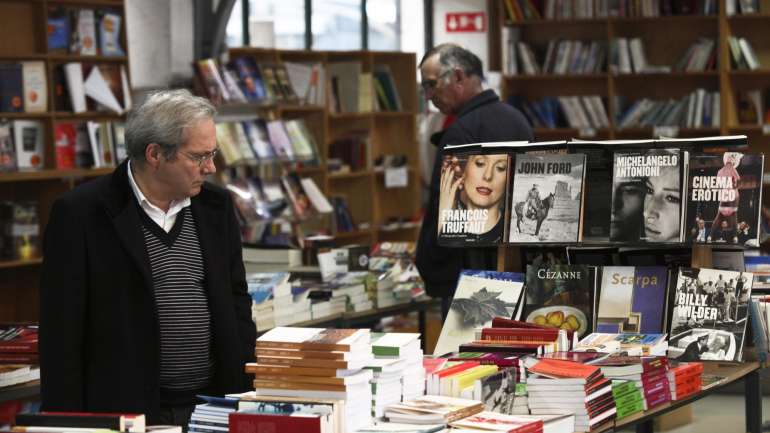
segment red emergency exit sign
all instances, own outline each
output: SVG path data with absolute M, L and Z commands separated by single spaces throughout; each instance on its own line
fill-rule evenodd
M 486 12 L 461 12 L 459 13 L 446 13 L 445 22 L 446 31 L 449 33 L 462 32 L 486 32 Z

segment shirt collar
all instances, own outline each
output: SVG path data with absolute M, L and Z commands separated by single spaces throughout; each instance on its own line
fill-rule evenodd
M 144 208 L 148 207 L 156 211 L 163 213 L 172 213 L 190 205 L 192 200 L 188 197 L 182 200 L 175 200 L 171 202 L 168 212 L 164 212 L 159 208 L 150 202 L 143 193 L 136 182 L 132 173 L 131 160 L 129 159 L 127 168 L 129 183 L 132 190 L 139 204 Z

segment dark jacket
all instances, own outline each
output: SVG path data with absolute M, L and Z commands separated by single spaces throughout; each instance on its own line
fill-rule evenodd
M 129 183 L 125 161 L 113 173 L 83 184 L 58 198 L 53 205 L 44 240 L 44 258 L 40 296 L 40 352 L 42 409 L 56 411 L 146 412 L 150 421 L 160 408 L 160 338 L 149 260 L 144 243 L 138 204 Z M 211 314 L 213 343 L 212 350 L 215 366 L 211 393 L 239 392 L 251 388 L 243 363 L 254 360 L 256 329 L 251 317 L 251 301 L 247 291 L 239 230 L 229 195 L 221 188 L 205 183 L 198 195 L 192 198 L 190 209 L 195 219 L 204 260 L 206 280 L 205 285 Z
M 491 90 L 486 90 L 474 97 L 459 111 L 456 121 L 445 130 L 439 142 L 431 179 L 429 199 L 417 245 L 416 264 L 426 286 L 426 292 L 431 296 L 447 297 L 453 295 L 460 270 L 464 268 L 483 269 L 496 269 L 497 248 L 452 248 L 442 247 L 437 244 L 437 223 L 441 158 L 441 149 L 447 145 L 487 142 L 529 140 L 533 139 L 532 129 L 524 116 L 515 108 L 500 101 L 497 95 Z

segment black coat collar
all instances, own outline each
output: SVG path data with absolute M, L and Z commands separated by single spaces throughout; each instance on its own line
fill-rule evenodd
M 487 89 L 478 94 L 469 100 L 460 110 L 457 115 L 458 119 L 459 118 L 483 105 L 499 101 L 499 98 L 493 90 Z

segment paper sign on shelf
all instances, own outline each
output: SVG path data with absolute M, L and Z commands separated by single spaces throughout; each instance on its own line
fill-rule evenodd
M 386 168 L 385 173 L 385 184 L 386 188 L 397 188 L 406 187 L 408 184 L 408 171 L 407 167 L 403 166 L 402 167 L 390 168 Z

